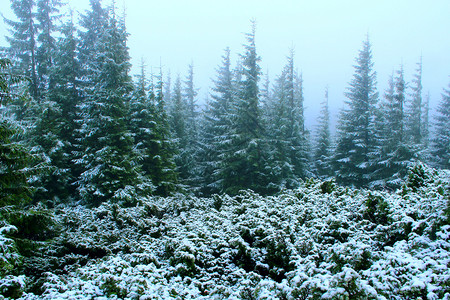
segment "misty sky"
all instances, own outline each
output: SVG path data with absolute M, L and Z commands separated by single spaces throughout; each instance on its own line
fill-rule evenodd
M 450 80 L 450 0 L 380 0 L 376 1 L 346 0 L 337 1 L 267 0 L 166 0 L 162 1 L 116 0 L 119 10 L 126 8 L 130 52 L 135 74 L 143 57 L 148 68 L 153 67 L 156 72 L 161 60 L 166 76 L 170 68 L 173 79 L 179 72 L 184 80 L 189 63 L 194 63 L 195 83 L 199 90 L 199 102 L 205 98 L 216 68 L 220 63 L 225 47 L 230 46 L 233 63 L 238 59 L 238 53 L 243 53 L 244 33 L 250 31 L 250 20 L 255 19 L 257 23 L 256 39 L 257 51 L 262 59 L 260 65 L 265 74 L 268 70 L 272 83 L 284 65 L 290 48 L 294 47 L 296 65 L 303 74 L 306 112 L 309 123 L 316 119 L 319 111 L 318 105 L 323 99 L 325 85 L 329 87 L 330 106 L 334 114 L 343 106 L 344 93 L 353 74 L 353 64 L 367 32 L 372 43 L 375 68 L 378 74 L 378 86 L 381 97 L 387 84 L 388 76 L 403 63 L 406 81 L 410 81 L 421 55 L 423 55 L 423 79 L 424 93 L 430 91 L 432 106 L 440 101 L 442 88 L 447 88 Z M 69 5 L 82 13 L 88 6 L 89 0 L 71 0 Z M 9 0 L 0 0 L 1 12 L 7 17 L 12 18 Z M 0 22 L 0 36 L 4 36 L 6 32 L 4 23 Z M 103 0 L 103 6 L 109 5 L 110 0 Z M 2 37 L 0 45 L 7 45 Z

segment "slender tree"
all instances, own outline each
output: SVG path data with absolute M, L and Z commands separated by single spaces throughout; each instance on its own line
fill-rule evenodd
M 329 100 L 328 87 L 325 90 L 325 96 L 318 121 L 317 136 L 316 147 L 314 155 L 314 162 L 317 176 L 320 178 L 324 178 L 328 177 L 332 175 L 331 160 L 331 146 L 330 121 L 330 117 L 328 103 Z
M 420 60 L 417 64 L 417 68 L 412 81 L 411 92 L 411 98 L 408 115 L 408 123 L 409 135 L 412 142 L 416 147 L 420 147 L 422 143 L 422 125 L 423 127 L 422 120 L 423 115 L 422 112 L 423 105 L 422 100 L 422 57 L 420 57 Z
M 450 169 L 450 83 L 448 89 L 444 89 L 442 94 L 442 98 L 437 109 L 437 114 L 435 118 L 435 137 L 432 144 L 432 152 L 437 167 L 448 169 Z
M 342 184 L 359 187 L 367 186 L 372 179 L 373 165 L 374 165 L 373 158 L 376 152 L 374 136 L 375 114 L 378 95 L 376 88 L 376 74 L 373 68 L 371 45 L 367 36 L 356 60 L 355 73 L 346 94 L 347 99 L 346 103 L 347 107 L 341 113 L 338 131 L 338 141 L 334 159 L 336 175 L 338 182 Z
M 5 23 L 10 27 L 8 32 L 12 35 L 6 37 L 6 41 L 11 45 L 4 50 L 13 63 L 13 69 L 16 74 L 25 74 L 29 79 L 29 90 L 32 97 L 38 100 L 39 92 L 39 86 L 37 66 L 37 31 L 35 7 L 36 4 L 34 0 L 11 0 L 11 7 L 18 20 L 19 21 L 15 21 L 4 18 Z
M 233 78 L 230 60 L 230 50 L 226 47 L 225 53 L 222 57 L 222 63 L 217 70 L 217 78 L 213 80 L 214 85 L 212 89 L 211 97 L 204 112 L 202 131 L 201 149 L 199 157 L 201 160 L 201 176 L 203 179 L 203 184 L 202 193 L 207 195 L 213 193 L 217 193 L 223 190 L 223 179 L 220 175 L 225 164 L 223 160 L 226 154 L 230 144 L 232 125 L 231 111 L 233 106 L 234 96 Z
M 29 153 L 28 149 L 18 143 L 12 140 L 17 131 L 13 123 L 1 114 L 0 125 L 0 207 L 11 205 L 20 205 L 29 202 L 31 198 L 32 190 L 28 183 L 29 178 L 32 174 L 31 161 L 32 157 Z M 6 106 L 12 102 L 16 96 L 11 90 L 12 85 L 24 79 L 25 77 L 8 74 L 8 70 L 11 65 L 11 60 L 0 58 L 0 102 L 1 106 Z
M 81 105 L 81 120 L 82 154 L 78 161 L 83 169 L 78 185 L 79 192 L 83 200 L 90 205 L 97 205 L 104 201 L 110 200 L 127 204 L 132 204 L 140 193 L 150 193 L 153 187 L 144 177 L 137 164 L 133 149 L 134 143 L 132 135 L 128 129 L 127 118 L 129 110 L 129 102 L 133 87 L 129 72 L 131 65 L 127 45 L 127 32 L 122 20 L 118 21 L 114 11 L 114 7 L 111 7 L 107 20 L 107 26 L 102 29 L 95 49 L 99 50 L 96 60 L 89 63 L 90 67 L 95 67 L 90 85 L 94 87 L 88 91 L 89 98 L 85 99 Z
M 235 106 L 233 109 L 233 122 L 231 146 L 224 160 L 225 167 L 222 173 L 225 192 L 233 194 L 242 189 L 252 189 L 257 192 L 266 193 L 268 189 L 270 168 L 266 162 L 266 142 L 263 137 L 264 130 L 262 125 L 259 98 L 259 90 L 258 83 L 260 76 L 259 57 L 256 52 L 255 37 L 255 24 L 253 21 L 252 32 L 246 35 L 247 42 L 244 46 L 246 51 L 241 57 L 241 64 L 237 66 L 241 73 L 235 78 L 237 90 Z

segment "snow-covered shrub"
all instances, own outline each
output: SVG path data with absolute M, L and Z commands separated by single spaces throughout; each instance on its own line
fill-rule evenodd
M 7 237 L 17 231 L 17 227 L 10 225 L 6 225 L 0 228 L 0 278 L 8 274 L 13 270 L 19 267 L 22 263 L 22 256 L 18 252 L 18 248 L 17 250 L 16 244 L 13 239 Z
M 38 261 L 42 267 L 47 262 L 46 273 L 30 275 L 22 297 L 26 299 L 72 299 L 76 298 L 179 299 L 413 299 L 420 297 L 430 299 L 450 299 L 450 229 L 445 212 L 448 202 L 450 175 L 447 171 L 435 171 L 422 165 L 426 180 L 414 189 L 407 186 L 394 193 L 349 189 L 316 180 L 308 180 L 294 190 L 285 190 L 276 196 L 264 197 L 247 190 L 233 197 L 217 195 L 211 198 L 197 198 L 181 195 L 166 198 L 156 197 L 141 198 L 132 208 L 105 203 L 96 208 L 74 207 L 61 207 L 53 210 L 54 221 L 59 227 L 59 234 L 39 244 L 40 254 L 25 259 Z M 30 287 L 32 282 L 40 282 L 40 289 Z

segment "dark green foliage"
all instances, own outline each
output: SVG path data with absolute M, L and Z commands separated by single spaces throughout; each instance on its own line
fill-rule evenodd
M 20 205 L 26 203 L 30 200 L 31 193 L 31 189 L 27 182 L 30 175 L 36 171 L 31 168 L 31 163 L 32 157 L 27 149 L 21 145 L 14 142 L 14 138 L 17 132 L 13 125 L 9 120 L 0 119 L 0 207 L 11 205 Z M 0 59 L 0 99 L 1 105 L 8 105 L 18 97 L 11 92 L 10 85 L 19 82 L 24 78 L 18 76 L 14 76 L 7 73 L 8 68 L 12 63 L 6 59 Z
M 321 185 L 320 184 L 321 193 L 324 194 L 330 194 L 334 191 L 336 190 L 336 185 L 334 181 L 333 180 L 329 180 L 327 181 L 323 181 Z
M 13 213 L 8 216 L 9 222 L 12 225 L 18 228 L 17 232 L 13 236 L 17 239 L 35 241 L 45 241 L 55 237 L 59 234 L 58 227 L 51 212 L 38 207 L 36 209 L 32 209 L 24 211 L 18 211 Z M 20 251 L 25 250 L 23 249 L 19 249 Z
M 365 209 L 363 215 L 364 218 L 376 224 L 386 225 L 390 223 L 390 219 L 389 215 L 390 213 L 389 209 L 389 205 L 383 197 L 378 195 L 374 195 L 370 192 L 365 203 L 366 208 Z
M 450 84 L 449 88 L 444 90 L 442 94 L 442 98 L 437 109 L 436 124 L 436 130 L 435 137 L 432 144 L 432 152 L 436 165 L 441 168 L 450 169 Z
M 373 69 L 372 54 L 371 45 L 367 36 L 367 40 L 363 42 L 363 46 L 356 60 L 355 73 L 346 94 L 348 99 L 346 109 L 342 111 L 340 118 L 338 138 L 337 146 L 334 159 L 337 182 L 341 184 L 358 187 L 363 187 L 368 185 L 372 179 L 373 166 L 374 164 L 373 157 L 376 153 L 375 148 L 376 142 L 374 133 L 375 129 L 375 109 L 378 98 L 378 94 L 376 90 L 376 73 Z
M 325 100 L 324 100 L 319 118 L 319 123 L 317 131 L 317 136 L 316 147 L 314 155 L 314 161 L 315 171 L 316 175 L 320 178 L 324 178 L 328 177 L 332 175 L 331 146 L 330 121 L 330 117 L 328 105 L 328 87 L 325 91 Z
M 264 138 L 259 101 L 259 90 L 258 83 L 260 76 L 259 57 L 256 52 L 255 37 L 255 25 L 253 22 L 252 32 L 246 35 L 248 44 L 244 45 L 245 49 L 245 53 L 241 55 L 242 65 L 235 77 L 237 90 L 236 98 L 232 114 L 233 123 L 230 132 L 230 146 L 225 153 L 221 172 L 223 180 L 223 188 L 226 193 L 233 194 L 237 194 L 240 190 L 251 189 L 260 193 L 267 193 L 270 189 L 269 185 L 270 181 L 270 167 L 267 161 L 267 142 Z
M 34 0 L 11 0 L 11 7 L 18 20 L 19 21 L 15 21 L 4 18 L 5 23 L 11 28 L 9 29 L 11 36 L 6 37 L 7 42 L 10 44 L 10 47 L 5 49 L 6 55 L 14 61 L 14 74 L 25 74 L 29 79 L 28 83 L 31 96 L 36 99 L 39 97 L 39 81 L 37 70 L 38 65 L 37 56 L 37 31 L 35 7 L 36 4 Z

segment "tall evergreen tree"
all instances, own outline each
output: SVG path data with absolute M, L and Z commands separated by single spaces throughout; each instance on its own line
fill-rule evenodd
M 422 56 L 417 64 L 416 74 L 414 74 L 411 89 L 412 91 L 411 95 L 411 99 L 408 116 L 408 123 L 409 135 L 412 142 L 416 147 L 420 147 L 422 143 L 422 116 L 423 118 L 422 111 Z
M 450 169 L 450 83 L 448 89 L 444 89 L 442 94 L 442 98 L 437 109 L 437 114 L 435 117 L 435 137 L 432 144 L 432 152 L 437 167 L 448 169 Z
M 407 167 L 413 155 L 411 148 L 407 143 L 406 139 L 407 135 L 405 124 L 406 124 L 405 109 L 405 96 L 406 84 L 404 78 L 403 66 L 396 72 L 395 80 L 392 76 L 389 81 L 389 87 L 385 94 L 385 102 L 381 112 L 383 116 L 384 124 L 383 131 L 380 137 L 379 146 L 380 152 L 378 156 L 375 182 L 372 182 L 372 187 L 383 188 L 398 188 L 400 184 L 407 172 Z
M 268 188 L 270 167 L 266 163 L 264 155 L 267 153 L 265 140 L 263 138 L 263 129 L 261 121 L 261 114 L 259 104 L 259 90 L 258 83 L 260 75 L 260 70 L 259 63 L 260 59 L 256 52 L 255 39 L 255 25 L 253 22 L 252 32 L 246 35 L 247 41 L 245 48 L 245 52 L 241 57 L 242 64 L 240 69 L 241 71 L 238 78 L 236 106 L 233 114 L 232 145 L 225 157 L 224 163 L 226 167 L 222 170 L 224 187 L 225 192 L 233 194 L 242 189 L 252 189 L 257 192 L 266 193 Z
M 11 205 L 19 205 L 29 202 L 32 191 L 28 183 L 29 176 L 32 175 L 30 165 L 32 157 L 27 149 L 18 143 L 13 141 L 16 133 L 16 129 L 12 123 L 2 113 L 0 121 L 0 207 Z M 24 77 L 12 75 L 7 72 L 12 63 L 9 59 L 0 58 L 0 103 L 2 107 L 6 106 L 12 102 L 16 96 L 11 90 L 12 85 L 24 79 Z
M 306 173 L 306 162 L 307 160 L 305 131 L 303 111 L 303 100 L 302 81 L 301 76 L 296 75 L 294 64 L 294 54 L 292 50 L 288 60 L 281 74 L 277 79 L 273 92 L 273 98 L 268 104 L 268 108 L 267 132 L 270 137 L 271 145 L 270 157 L 272 171 L 273 183 L 275 185 L 292 188 L 297 184 L 299 178 L 304 178 Z
M 429 121 L 429 113 L 430 109 L 429 105 L 430 99 L 430 93 L 428 92 L 425 97 L 425 101 L 423 107 L 423 111 L 422 120 L 423 118 L 422 127 L 422 135 L 423 145 L 425 149 L 428 149 L 429 143 L 429 126 L 430 128 Z
M 334 160 L 337 181 L 342 184 L 360 187 L 367 186 L 372 179 L 373 165 L 373 159 L 376 142 L 374 138 L 375 111 L 378 95 L 376 88 L 376 74 L 373 68 L 371 45 L 367 36 L 356 60 L 355 73 L 346 94 L 347 99 L 346 103 L 347 107 L 342 112 L 340 118 L 338 132 L 338 140 Z
M 197 100 L 196 98 L 198 93 L 194 83 L 194 71 L 193 64 L 188 65 L 188 73 L 184 82 L 183 97 L 184 106 L 186 110 L 185 114 L 186 118 L 186 135 L 187 142 L 184 151 L 186 155 L 185 163 L 187 163 L 188 176 L 186 178 L 186 183 L 192 188 L 197 190 L 201 181 L 199 177 L 200 170 L 198 166 L 198 156 L 199 146 L 198 142 L 199 138 L 199 127 L 198 129 L 199 115 L 197 109 Z
M 53 88 L 53 84 L 50 77 L 50 70 L 53 64 L 54 54 L 57 49 L 56 40 L 54 36 L 58 30 L 56 24 L 55 24 L 60 17 L 60 16 L 56 14 L 60 13 L 58 8 L 63 5 L 60 0 L 37 0 L 37 17 L 39 32 L 37 39 L 39 43 L 36 54 L 37 60 L 37 71 L 39 78 L 39 88 L 42 93 L 46 93 L 47 90 Z
M 37 66 L 37 31 L 35 7 L 36 4 L 34 0 L 11 0 L 11 7 L 18 20 L 19 21 L 15 21 L 4 18 L 5 23 L 10 27 L 9 31 L 11 35 L 6 37 L 6 41 L 11 45 L 7 48 L 3 49 L 8 57 L 12 60 L 14 72 L 17 74 L 25 74 L 29 79 L 29 90 L 32 97 L 38 100 L 39 92 L 39 86 Z
M 214 86 L 212 89 L 211 98 L 208 102 L 205 110 L 203 119 L 201 149 L 199 157 L 201 160 L 201 176 L 203 179 L 203 186 L 202 190 L 203 194 L 207 194 L 216 193 L 222 191 L 223 185 L 221 174 L 224 164 L 223 159 L 229 147 L 232 127 L 231 111 L 233 106 L 234 96 L 233 78 L 230 60 L 230 50 L 226 47 L 225 53 L 222 57 L 222 63 L 217 70 L 217 78 L 213 80 Z
M 83 141 L 82 157 L 78 160 L 83 169 L 78 185 L 78 189 L 83 200 L 90 205 L 97 205 L 102 202 L 108 200 L 129 204 L 136 201 L 136 196 L 141 192 L 149 192 L 152 188 L 151 184 L 142 177 L 133 152 L 133 139 L 126 122 L 129 109 L 129 101 L 133 87 L 129 72 L 131 65 L 127 45 L 127 33 L 123 21 L 118 21 L 112 6 L 107 21 L 107 25 L 99 33 L 97 45 L 94 45 L 98 52 L 96 60 L 88 64 L 96 69 L 91 70 L 93 75 L 90 84 L 94 87 L 86 94 L 90 97 L 85 99 L 80 107 L 82 125 L 80 131 Z
M 317 138 L 315 151 L 314 156 L 315 172 L 319 178 L 325 178 L 332 175 L 331 158 L 331 146 L 330 121 L 330 117 L 328 103 L 329 100 L 328 95 L 328 87 L 325 90 L 325 96 L 320 113 L 318 121 Z
M 142 167 L 143 174 L 149 178 L 155 187 L 155 194 L 166 196 L 173 192 L 176 183 L 175 168 L 172 158 L 171 152 L 172 150 L 169 143 L 167 118 L 165 112 L 161 89 L 162 87 L 161 80 L 159 77 L 156 94 L 152 79 L 151 84 L 147 81 L 145 71 L 145 66 L 141 65 L 141 73 L 138 77 L 131 102 L 130 119 L 131 130 L 135 141 L 135 150 L 137 153 L 139 163 Z
M 170 128 L 176 149 L 174 158 L 178 175 L 181 184 L 185 184 L 189 177 L 189 170 L 188 153 L 186 152 L 188 141 L 186 119 L 186 105 L 183 100 L 181 83 L 181 79 L 178 75 L 173 85 L 173 89 L 171 95 L 171 101 L 169 113 L 169 120 Z

